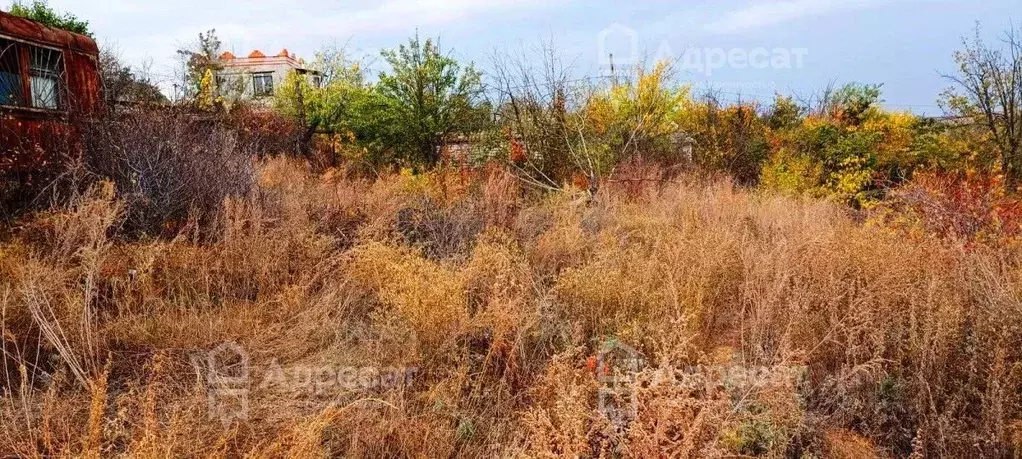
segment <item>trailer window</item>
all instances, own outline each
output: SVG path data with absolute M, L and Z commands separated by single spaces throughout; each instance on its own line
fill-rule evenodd
M 57 109 L 61 107 L 63 89 L 62 85 L 63 79 L 63 65 L 61 52 L 52 49 L 29 46 L 30 63 L 29 68 L 32 106 L 36 108 Z
M 17 106 L 24 105 L 24 101 L 20 62 L 19 55 L 19 48 L 15 42 L 0 38 L 0 105 Z

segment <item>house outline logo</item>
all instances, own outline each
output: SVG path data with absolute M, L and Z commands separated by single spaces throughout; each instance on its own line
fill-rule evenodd
M 598 34 L 597 43 L 598 63 L 602 66 L 621 65 L 630 65 L 636 63 L 639 55 L 639 35 L 637 31 L 619 23 L 613 23 Z M 628 48 L 628 56 L 622 56 L 612 57 L 608 44 L 614 37 L 622 37 L 627 40 Z
M 610 339 L 602 344 L 596 359 L 596 375 L 599 383 L 598 396 L 598 410 L 611 421 L 616 428 L 622 428 L 638 416 L 638 400 L 636 390 L 636 375 L 645 365 L 645 358 L 634 348 L 615 339 Z
M 206 372 L 208 382 L 227 385 L 248 385 L 250 373 L 249 366 L 249 357 L 246 351 L 239 344 L 232 342 L 225 342 L 207 353 Z
M 209 416 L 217 418 L 227 427 L 235 420 L 244 420 L 248 419 L 250 375 L 249 356 L 242 346 L 234 342 L 226 342 L 203 354 L 192 355 L 192 364 L 201 380 L 203 379 L 207 389 Z
M 624 378 L 634 378 L 634 374 L 640 370 L 644 362 L 642 354 L 632 347 L 615 339 L 610 339 L 602 344 L 597 357 L 597 374 L 599 382 L 610 383 L 619 382 Z

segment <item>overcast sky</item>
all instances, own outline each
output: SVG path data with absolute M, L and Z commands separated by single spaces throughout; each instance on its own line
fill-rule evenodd
M 573 65 L 576 75 L 598 75 L 608 73 L 610 53 L 618 67 L 636 59 L 670 56 L 681 59 L 682 78 L 700 87 L 712 86 L 730 97 L 767 98 L 774 92 L 808 94 L 830 83 L 859 82 L 884 83 L 884 96 L 889 106 L 937 115 L 936 99 L 946 84 L 937 73 L 954 69 L 951 54 L 979 20 L 985 36 L 995 40 L 1011 23 L 1022 24 L 1022 3 L 1018 0 L 769 0 L 662 1 L 648 0 L 385 0 L 381 1 L 187 0 L 160 2 L 133 0 L 50 0 L 51 6 L 89 21 L 101 45 L 116 46 L 125 60 L 133 64 L 151 63 L 153 73 L 168 86 L 177 48 L 195 40 L 198 33 L 215 27 L 226 49 L 243 55 L 257 48 L 270 55 L 285 47 L 309 59 L 326 44 L 345 44 L 351 53 L 377 57 L 379 49 L 395 46 L 417 31 L 424 36 L 439 36 L 444 48 L 486 70 L 494 50 L 534 49 L 543 41 L 551 41 Z

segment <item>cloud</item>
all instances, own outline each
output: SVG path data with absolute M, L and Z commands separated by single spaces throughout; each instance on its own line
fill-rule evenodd
M 512 14 L 555 8 L 577 0 L 350 0 L 340 2 L 328 0 L 263 0 L 256 2 L 245 0 L 178 0 L 174 2 L 152 2 L 133 0 L 50 0 L 51 5 L 61 11 L 69 11 L 89 20 L 102 44 L 115 45 L 126 62 L 136 65 L 151 62 L 150 72 L 164 87 L 172 84 L 176 65 L 175 50 L 194 42 L 199 32 L 215 28 L 226 49 L 239 53 L 246 53 L 255 48 L 274 51 L 284 47 L 309 58 L 315 50 L 332 41 L 344 42 L 352 38 L 360 42 L 390 41 L 406 37 L 421 27 L 426 35 L 449 29 L 465 32 L 486 27 Z
M 417 25 L 434 25 L 470 19 L 474 16 L 500 12 L 515 9 L 532 8 L 559 3 L 555 1 L 531 0 L 492 0 L 488 1 L 468 0 L 391 0 L 373 9 L 359 11 L 355 14 L 346 18 L 350 28 L 359 31 L 374 31 L 382 28 L 404 30 Z
M 841 11 L 852 10 L 875 7 L 883 4 L 882 0 L 786 0 L 755 4 L 739 10 L 730 12 L 721 19 L 710 23 L 706 26 L 706 30 L 712 33 L 723 34 L 732 34 L 775 25 L 804 18 L 829 14 Z
M 382 3 L 337 9 L 325 6 L 296 9 L 280 6 L 287 14 L 270 17 L 245 17 L 242 25 L 236 25 L 238 29 L 248 29 L 247 36 L 294 36 L 298 35 L 326 37 L 384 35 L 396 32 L 409 33 L 419 27 L 433 27 L 471 21 L 478 18 L 512 11 L 546 7 L 566 3 L 571 0 L 389 0 Z

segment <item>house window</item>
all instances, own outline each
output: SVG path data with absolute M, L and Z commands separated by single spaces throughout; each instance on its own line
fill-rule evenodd
M 273 95 L 273 76 L 272 72 L 265 72 L 263 73 L 259 73 L 253 74 L 253 92 L 256 97 L 263 97 Z
M 0 105 L 17 106 L 24 105 L 24 100 L 19 53 L 20 48 L 13 41 L 0 39 Z
M 36 108 L 54 110 L 60 109 L 63 103 L 64 79 L 62 55 L 60 51 L 21 43 L 6 39 L 0 38 L 0 105 Z
M 62 88 L 62 74 L 63 66 L 61 52 L 52 49 L 35 47 L 29 47 L 29 69 L 32 107 L 56 110 L 60 108 Z

